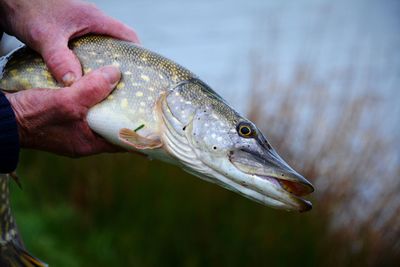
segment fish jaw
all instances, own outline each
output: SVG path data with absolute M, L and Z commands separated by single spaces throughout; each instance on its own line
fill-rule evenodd
M 245 172 L 236 166 L 230 159 L 229 154 L 225 157 L 217 156 L 209 154 L 205 155 L 203 151 L 195 151 L 200 154 L 197 158 L 201 158 L 202 172 L 197 174 L 197 176 L 205 180 L 210 181 L 230 190 L 238 193 L 245 197 L 262 204 L 274 208 L 289 211 L 293 211 L 304 212 L 312 209 L 312 203 L 304 199 L 298 194 L 291 192 L 287 189 L 288 187 L 281 183 L 278 178 L 271 176 L 263 176 Z
M 239 150 L 230 153 L 229 158 L 230 163 L 238 170 L 240 174 L 236 176 L 236 181 L 245 186 L 261 193 L 285 204 L 285 210 L 296 210 L 302 212 L 311 210 L 312 206 L 311 202 L 301 198 L 313 192 L 315 188 L 306 179 L 291 168 L 279 157 L 279 160 L 286 164 L 285 165 L 277 166 L 272 160 L 257 160 L 250 154 Z M 249 157 L 252 161 L 251 164 L 248 163 Z

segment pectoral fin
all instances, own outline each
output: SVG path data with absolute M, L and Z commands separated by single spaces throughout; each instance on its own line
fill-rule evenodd
M 11 173 L 9 173 L 9 174 L 12 179 L 16 182 L 20 189 L 22 189 L 22 185 L 19 178 L 16 173 L 15 171 Z
M 119 136 L 120 140 L 121 140 L 127 144 L 131 145 L 134 148 L 140 150 L 149 149 L 153 149 L 158 148 L 162 146 L 162 144 L 161 140 L 154 138 L 156 139 L 147 138 L 140 135 L 134 131 L 131 130 L 126 128 L 124 128 L 119 131 Z

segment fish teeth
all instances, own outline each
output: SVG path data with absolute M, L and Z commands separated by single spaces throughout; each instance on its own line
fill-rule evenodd
M 281 186 L 287 191 L 291 193 L 293 193 L 292 189 L 288 186 L 283 183 L 280 183 Z

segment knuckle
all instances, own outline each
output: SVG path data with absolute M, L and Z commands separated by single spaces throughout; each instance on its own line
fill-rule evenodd
M 88 2 L 87 2 L 80 4 L 80 5 L 77 10 L 78 10 L 77 14 L 79 18 L 82 18 L 83 15 L 85 19 L 86 21 L 90 22 L 90 18 L 96 17 L 96 15 L 100 12 L 101 12 L 99 8 L 96 5 L 96 4 Z
M 86 2 L 85 5 L 86 3 L 86 8 L 87 8 L 89 12 L 93 12 L 93 10 L 99 11 L 98 7 L 96 6 L 97 5 L 91 2 Z
M 99 89 L 107 88 L 108 87 L 108 83 L 104 76 L 99 73 L 100 72 L 96 72 L 91 74 L 90 85 L 90 87 L 96 90 L 101 90 Z
M 32 42 L 35 46 L 40 46 L 39 44 L 43 43 L 43 40 L 47 40 L 48 38 L 48 34 L 50 30 L 50 26 L 47 24 L 41 24 L 38 22 L 32 22 L 32 24 L 28 31 L 29 33 L 28 35 L 31 43 Z
M 59 69 L 61 64 L 62 65 L 64 61 L 61 57 L 61 54 L 56 52 L 56 51 L 52 49 L 46 53 L 47 55 L 47 59 L 46 57 L 47 64 L 53 67 L 58 67 Z
M 44 58 L 48 67 L 50 68 L 52 73 L 54 74 L 56 79 L 60 81 L 67 72 L 71 72 L 76 73 L 77 66 L 75 65 L 74 58 L 70 56 L 66 50 L 62 48 L 57 48 L 59 49 L 53 48 L 51 48 L 45 52 L 44 53 Z
M 59 108 L 59 112 L 64 116 L 67 118 L 78 120 L 84 118 L 86 111 L 83 107 L 78 104 L 70 95 L 71 94 L 62 93 L 57 99 L 57 104 Z
M 68 103 L 70 101 L 68 96 L 62 92 L 60 92 L 54 100 L 54 105 L 56 105 L 61 113 L 68 113 L 70 107 Z

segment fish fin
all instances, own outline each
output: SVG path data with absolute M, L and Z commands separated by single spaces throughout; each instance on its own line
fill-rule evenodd
M 22 248 L 13 242 L 11 241 L 5 244 L 0 246 L 0 266 L 19 267 L 47 267 L 48 265 L 40 260 L 34 257 Z
M 136 149 L 140 150 L 149 149 L 153 149 L 161 147 L 163 145 L 160 139 L 153 139 L 144 137 L 136 133 L 136 132 L 126 128 L 124 128 L 119 131 L 119 136 L 120 140 Z
M 21 190 L 22 190 L 22 185 L 20 181 L 20 179 L 16 173 L 15 171 L 11 173 L 9 173 L 9 174 L 11 178 L 15 181 Z
M 4 93 L 10 93 L 8 94 L 13 93 L 17 92 L 17 90 L 13 90 L 5 89 L 1 88 L 0 91 L 2 91 Z

